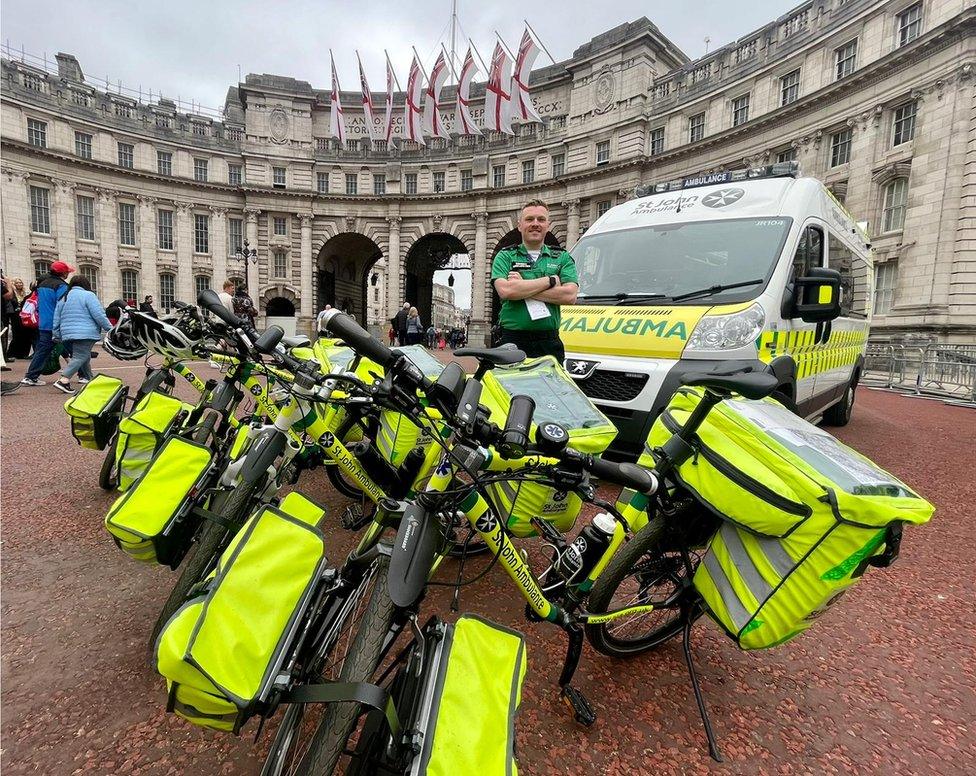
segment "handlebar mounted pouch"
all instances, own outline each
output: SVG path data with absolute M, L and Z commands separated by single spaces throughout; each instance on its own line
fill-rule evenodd
M 710 615 L 742 649 L 766 648 L 784 643 L 808 628 L 829 606 L 858 581 L 868 565 L 887 566 L 896 558 L 903 525 L 927 523 L 935 508 L 892 475 L 819 428 L 798 417 L 771 398 L 755 401 L 736 398 L 716 404 L 691 440 L 696 453 L 677 468 L 679 483 L 722 520 L 692 580 Z M 650 448 L 660 448 L 687 420 L 703 395 L 702 388 L 680 388 L 653 426 L 648 441 Z M 654 460 L 647 451 L 639 462 L 650 466 Z
M 317 526 L 324 514 L 323 509 L 297 492 L 289 493 L 277 507 L 265 504 L 251 516 L 220 557 L 217 566 L 198 592 L 178 609 L 162 629 L 154 647 L 156 669 L 166 680 L 168 688 L 168 710 L 199 726 L 236 733 L 253 714 L 266 712 L 281 667 L 296 646 L 300 627 L 326 563 L 324 536 Z
M 391 410 L 386 409 L 380 412 L 379 425 L 375 441 L 377 447 L 384 459 L 395 466 L 401 465 L 409 452 L 418 447 L 426 451 L 435 441 L 434 434 L 443 432 L 443 424 L 437 422 L 432 425 L 417 426 L 407 415 Z M 420 345 L 396 347 L 394 350 L 406 356 L 429 379 L 435 382 L 445 366 Z M 374 371 L 382 374 L 382 369 L 374 365 Z
M 119 491 L 124 492 L 129 489 L 144 471 L 164 440 L 193 408 L 177 398 L 159 392 L 150 392 L 140 400 L 130 415 L 122 419 L 119 424 L 119 433 L 116 442 L 115 465 Z
M 212 465 L 212 454 L 208 447 L 174 435 L 165 441 L 142 475 L 111 507 L 105 518 L 105 526 L 121 549 L 138 560 L 175 567 L 188 549 L 198 520 L 192 512 L 198 492 Z
M 103 450 L 108 444 L 118 424 L 129 390 L 122 380 L 105 375 L 99 374 L 80 391 L 65 402 L 64 409 L 70 418 L 72 435 L 83 448 Z
M 536 403 L 529 438 L 534 440 L 537 426 L 547 422 L 558 423 L 569 432 L 569 447 L 580 452 L 599 455 L 607 449 L 618 432 L 614 424 L 602 414 L 557 361 L 550 356 L 527 360 L 512 366 L 495 368 L 484 375 L 481 402 L 490 410 L 490 420 L 500 427 L 504 426 L 513 395 L 529 395 Z M 562 533 L 572 528 L 582 508 L 582 501 L 577 494 L 564 492 L 537 482 L 513 482 L 501 481 L 487 486 L 501 514 L 508 515 L 507 526 L 516 537 L 534 536 L 536 532 L 531 522 L 533 517 L 540 516 L 550 522 Z

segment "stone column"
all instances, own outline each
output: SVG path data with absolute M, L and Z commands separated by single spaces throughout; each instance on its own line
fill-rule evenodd
M 119 290 L 118 213 L 117 200 L 118 192 L 105 189 L 98 189 L 98 216 L 97 236 L 100 245 L 101 263 L 101 275 L 104 280 L 108 281 L 109 276 L 113 276 L 114 283 L 104 282 L 104 295 L 100 295 L 106 303 L 118 298 Z M 114 296 L 108 294 L 111 285 Z
M 579 238 L 580 226 L 580 199 L 576 198 L 563 202 L 563 204 L 567 209 L 567 218 L 566 241 L 564 248 L 569 249 L 574 245 Z
M 155 197 L 147 196 L 139 196 L 139 239 L 141 264 L 139 282 L 139 294 L 143 297 L 148 294 L 154 296 L 154 305 L 158 305 L 158 285 L 156 252 L 157 248 L 157 239 L 156 206 L 158 201 Z M 141 297 L 136 299 L 137 303 L 142 301 Z M 119 281 L 121 280 L 119 271 Z
M 259 264 L 249 258 L 246 263 L 246 273 L 247 291 L 259 313 L 260 307 L 259 301 L 260 295 Z M 245 238 L 248 243 L 248 249 L 258 251 L 258 223 L 257 219 L 262 211 L 252 208 L 244 208 L 245 220 Z M 260 250 L 258 260 L 260 262 Z
M 475 221 L 475 243 L 472 264 L 472 284 L 471 323 L 468 329 L 468 337 L 472 345 L 487 345 L 490 326 L 490 307 L 489 280 L 490 270 L 487 253 L 487 224 L 488 212 L 478 211 L 472 214 Z
M 3 168 L 2 242 L 0 248 L 5 271 L 12 277 L 21 277 L 28 286 L 34 277 L 30 251 L 30 212 L 29 173 Z
M 212 267 L 211 288 L 219 292 L 223 283 L 227 278 L 228 239 L 227 212 L 226 208 L 211 206 L 210 244 L 212 260 Z
M 301 235 L 301 241 L 300 245 L 301 253 L 299 295 L 300 293 L 300 325 L 309 326 L 315 312 L 313 308 L 313 279 L 312 234 L 312 216 L 308 214 L 295 214 L 300 221 Z
M 188 202 L 177 202 L 175 243 L 177 263 L 177 276 L 175 286 L 175 300 L 191 304 L 195 301 L 193 274 L 193 254 L 195 248 L 193 230 L 193 204 Z
M 400 229 L 401 217 L 397 214 L 387 216 L 389 227 L 387 274 L 388 279 L 387 288 L 387 306 L 386 319 L 391 319 L 400 308 L 402 303 L 400 245 Z
M 56 241 L 59 258 L 73 266 L 78 267 L 75 220 L 76 216 L 74 197 L 75 184 L 69 181 L 60 179 L 54 179 L 54 198 L 52 210 L 54 221 L 53 230 Z M 98 289 L 100 297 L 104 295 L 103 287 Z

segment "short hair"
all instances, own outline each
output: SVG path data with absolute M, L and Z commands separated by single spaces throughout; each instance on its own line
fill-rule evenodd
M 547 203 L 540 199 L 536 198 L 528 201 L 523 204 L 520 212 L 530 207 L 542 207 L 548 212 L 550 209 Z
M 226 290 L 229 288 L 235 287 L 235 283 L 232 279 L 228 279 L 224 281 L 222 288 Z
M 69 288 L 80 287 L 88 291 L 92 290 L 89 280 L 81 275 L 80 274 L 73 276 L 69 283 Z

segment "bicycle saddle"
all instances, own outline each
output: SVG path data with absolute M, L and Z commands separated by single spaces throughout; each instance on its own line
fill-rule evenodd
M 699 386 L 713 389 L 720 392 L 730 392 L 739 394 L 745 398 L 754 400 L 766 397 L 778 387 L 778 379 L 763 367 L 743 366 L 741 362 L 721 362 L 708 372 L 691 372 L 684 375 L 682 383 L 688 386 Z
M 486 349 L 476 348 L 464 348 L 453 351 L 455 356 L 468 356 L 476 358 L 481 363 L 489 363 L 492 367 L 515 364 L 525 360 L 526 354 L 511 344 L 506 344 L 495 348 Z
M 296 336 L 286 336 L 282 337 L 281 342 L 283 344 L 288 348 L 301 347 L 309 347 L 311 343 L 310 339 L 304 335 L 298 335 Z

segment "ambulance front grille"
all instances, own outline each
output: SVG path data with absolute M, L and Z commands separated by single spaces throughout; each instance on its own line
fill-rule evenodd
M 648 381 L 648 375 L 633 375 L 620 372 L 598 369 L 588 378 L 577 381 L 577 384 L 589 398 L 623 402 L 632 400 L 637 397 Z

